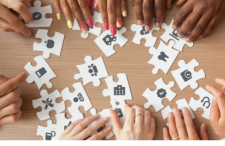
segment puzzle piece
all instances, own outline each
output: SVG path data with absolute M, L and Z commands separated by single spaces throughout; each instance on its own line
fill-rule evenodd
M 70 92 L 69 88 L 68 87 L 64 89 L 61 93 L 62 95 L 62 97 L 64 101 L 69 100 L 71 101 L 71 107 L 69 107 L 67 108 L 71 115 L 73 115 L 74 112 L 78 112 L 78 113 L 80 112 L 79 109 L 80 106 L 83 106 L 85 111 L 88 111 L 92 106 L 91 102 L 90 102 L 89 98 L 86 93 L 81 83 L 80 82 L 78 83 L 73 84 L 73 86 L 75 90 L 74 92 Z
M 157 40 L 157 37 L 152 36 L 152 32 L 155 30 L 159 30 L 160 28 L 155 27 L 155 24 L 153 19 L 153 26 L 152 30 L 148 31 L 145 30 L 145 25 L 137 25 L 135 24 L 131 25 L 131 29 L 132 31 L 136 31 L 135 35 L 133 39 L 133 41 L 135 44 L 139 44 L 140 46 L 141 42 L 141 38 L 142 39 L 144 38 L 146 41 L 145 46 L 148 47 L 153 47 L 155 44 Z
M 209 119 L 210 111 L 211 107 L 211 103 L 213 99 L 213 95 L 208 92 L 204 89 L 200 87 L 200 88 L 197 89 L 195 93 L 195 94 L 199 95 L 200 98 L 197 101 L 192 97 L 189 103 L 189 106 L 195 111 L 197 111 L 198 108 L 202 108 L 204 110 L 204 114 L 203 112 L 202 117 L 207 118 L 205 119 Z
M 155 67 L 152 71 L 153 74 L 157 74 L 160 68 L 165 74 L 167 74 L 170 68 L 177 57 L 179 53 L 179 51 L 172 49 L 172 47 L 174 44 L 174 42 L 172 41 L 169 42 L 169 46 L 166 45 L 161 41 L 159 45 L 158 49 L 154 48 L 154 47 L 149 49 L 149 53 L 153 55 L 153 56 L 149 62 L 147 63 L 154 65 Z
M 126 33 L 126 29 L 127 28 L 123 27 L 119 30 L 117 30 L 117 34 L 116 35 L 112 35 L 110 31 L 108 30 L 104 31 L 99 37 L 94 40 L 95 42 L 98 46 L 108 58 L 109 56 L 113 55 L 116 52 L 113 47 L 114 47 L 115 44 L 119 44 L 120 46 L 121 47 L 122 47 L 127 43 L 128 39 L 127 39 L 122 35 L 125 31 Z
M 181 90 L 182 90 L 188 86 L 189 84 L 192 89 L 196 89 L 198 86 L 197 80 L 204 78 L 205 78 L 205 73 L 202 69 L 197 72 L 195 72 L 194 68 L 200 65 L 199 64 L 199 63 L 194 59 L 187 64 L 186 64 L 184 60 L 180 60 L 178 63 L 180 69 L 176 70 L 171 72 L 178 84 Z
M 41 1 L 37 0 L 35 1 L 34 2 L 34 7 L 31 7 L 29 10 L 31 13 L 33 17 L 32 23 L 31 21 L 29 24 L 26 24 L 27 27 L 50 27 L 53 20 L 52 18 L 46 18 L 45 15 L 48 14 L 52 14 L 52 9 L 51 5 L 46 6 L 42 7 L 41 6 Z
M 193 47 L 193 42 L 191 43 L 186 42 L 185 38 L 182 39 L 177 36 L 177 34 L 179 30 L 173 30 L 172 26 L 173 24 L 173 18 L 172 21 L 169 26 L 167 24 L 163 23 L 161 26 L 162 28 L 166 30 L 162 36 L 161 35 L 161 39 L 165 41 L 166 42 L 167 42 L 171 39 L 175 41 L 175 45 L 173 47 L 178 50 L 181 51 L 182 51 L 185 44 L 186 44 L 190 47 Z
M 48 30 L 43 29 L 39 29 L 37 32 L 35 37 L 38 38 L 42 39 L 42 42 L 40 43 L 36 43 L 36 41 L 33 45 L 33 50 L 36 51 L 42 51 L 43 53 L 43 57 L 45 58 L 49 58 L 50 56 L 50 54 L 54 54 L 58 56 L 60 56 L 61 52 L 64 39 L 64 34 L 58 33 L 60 32 L 55 32 L 55 36 L 51 38 L 49 37 L 48 36 Z
M 24 67 L 26 71 L 30 74 L 28 78 L 27 77 L 27 82 L 29 83 L 36 82 L 37 85 L 39 89 L 45 84 L 46 84 L 48 88 L 52 88 L 52 83 L 49 81 L 57 76 L 55 74 L 45 60 L 42 56 L 38 56 L 33 59 L 35 60 L 37 64 L 34 68 L 31 64 L 31 62 L 27 63 L 25 67 Z
M 61 135 L 57 133 L 56 128 L 57 127 L 55 123 L 54 125 L 51 120 L 48 120 L 47 123 L 48 126 L 47 127 L 39 126 L 38 124 L 37 132 L 37 136 L 42 136 L 43 138 L 43 140 L 57 140 L 60 136 Z
M 132 98 L 132 97 L 129 85 L 126 74 L 122 73 L 117 75 L 119 79 L 118 82 L 114 82 L 113 80 L 113 76 L 110 76 L 105 79 L 106 84 L 107 84 L 108 89 L 103 90 L 103 94 L 105 97 L 110 96 L 111 100 L 115 100 L 117 102 L 121 102 L 127 100 L 131 100 Z
M 148 87 L 145 91 L 142 96 L 144 96 L 148 101 L 148 102 L 144 104 L 145 109 L 147 109 L 152 105 L 153 105 L 156 111 L 157 112 L 163 108 L 165 106 L 162 104 L 162 100 L 165 98 L 166 98 L 170 101 L 171 101 L 175 98 L 176 94 L 177 93 L 175 93 L 169 88 L 172 88 L 174 86 L 174 82 L 171 81 L 168 85 L 165 84 L 162 78 L 158 79 L 154 84 L 158 87 L 157 88 L 155 91 L 151 91 Z
M 86 24 L 87 28 L 87 32 L 85 33 L 81 33 L 81 37 L 83 38 L 87 38 L 89 35 L 89 33 L 91 33 L 97 36 L 99 36 L 101 33 L 101 28 L 95 26 L 95 25 L 97 22 L 102 23 L 102 21 L 101 14 L 97 12 L 94 12 L 94 14 L 93 18 L 94 22 L 93 24 L 94 24 L 92 28 L 88 26 L 90 25 Z M 76 30 L 81 30 L 79 25 L 77 21 L 77 19 L 75 19 L 73 28 L 71 29 Z
M 86 56 L 84 60 L 85 60 L 86 63 L 82 65 L 77 65 L 78 70 L 79 68 L 80 74 L 75 74 L 74 78 L 77 80 L 81 78 L 83 78 L 83 84 L 84 86 L 89 83 L 92 82 L 95 87 L 99 86 L 101 84 L 100 79 L 108 76 L 108 72 L 107 71 L 103 60 L 102 57 L 97 58 L 99 59 L 94 60 L 93 61 L 91 56 Z
M 41 107 L 42 107 L 42 111 L 41 112 L 37 112 L 37 114 L 38 118 L 42 121 L 43 120 L 49 119 L 50 118 L 49 113 L 50 111 L 54 110 L 57 112 L 55 113 L 60 113 L 64 111 L 65 109 L 65 103 L 63 101 L 59 103 L 56 102 L 56 99 L 60 97 L 61 97 L 61 95 L 58 90 L 56 90 L 53 92 L 49 94 L 48 94 L 47 90 L 42 90 L 40 94 L 41 94 L 41 98 L 34 100 L 32 102 L 34 108 Z

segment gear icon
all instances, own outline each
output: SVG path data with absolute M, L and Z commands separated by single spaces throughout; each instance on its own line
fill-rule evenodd
M 166 90 L 161 88 L 161 90 L 160 88 L 157 92 L 158 97 L 162 98 L 166 97 L 167 93 Z

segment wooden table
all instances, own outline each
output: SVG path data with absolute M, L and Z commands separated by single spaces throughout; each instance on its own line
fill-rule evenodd
M 41 89 L 48 89 L 49 93 L 57 89 L 60 91 L 66 87 L 70 87 L 73 92 L 72 84 L 81 80 L 75 81 L 73 75 L 80 72 L 75 66 L 84 63 L 84 57 L 89 54 L 95 59 L 102 55 L 109 74 L 114 76 L 116 82 L 118 73 L 126 73 L 128 77 L 133 97 L 133 100 L 126 102 L 131 105 L 137 105 L 142 107 L 147 101 L 142 95 L 146 88 L 156 89 L 154 82 L 162 76 L 166 84 L 170 81 L 175 81 L 170 72 L 166 76 L 161 70 L 156 76 L 151 73 L 154 66 L 147 63 L 152 56 L 149 52 L 149 48 L 144 47 L 145 40 L 142 40 L 141 45 L 137 45 L 132 42 L 133 36 L 136 34 L 130 30 L 130 25 L 136 23 L 135 15 L 129 2 L 129 7 L 128 18 L 124 19 L 124 26 L 128 29 L 124 36 L 130 40 L 122 49 L 118 44 L 114 47 L 117 52 L 112 56 L 107 58 L 94 42 L 95 36 L 91 34 L 87 40 L 80 37 L 80 31 L 75 31 L 68 29 L 64 16 L 60 21 L 57 20 L 55 10 L 52 15 L 46 15 L 54 18 L 51 28 L 47 28 L 49 31 L 49 36 L 53 36 L 55 31 L 65 34 L 65 38 L 61 57 L 53 55 L 47 61 L 58 77 L 53 79 L 52 78 L 53 88 L 49 89 L 44 85 Z M 225 37 L 225 28 L 223 28 L 225 22 L 223 21 L 207 39 L 197 40 L 192 48 L 185 46 L 184 51 L 180 53 L 170 71 L 174 70 L 179 68 L 177 64 L 179 60 L 184 60 L 188 62 L 194 58 L 200 63 L 200 67 L 196 67 L 196 71 L 202 68 L 206 74 L 206 78 L 198 81 L 199 86 L 203 87 L 207 84 L 215 85 L 214 79 L 217 77 L 223 78 L 225 70 L 225 53 L 224 49 L 225 45 L 224 41 Z M 27 62 L 31 62 L 35 66 L 36 62 L 32 59 L 43 52 L 34 52 L 32 47 L 34 42 L 41 42 L 34 37 L 38 29 L 34 27 L 32 36 L 28 38 L 16 33 L 6 33 L 0 30 L 0 73 L 10 77 L 14 77 L 20 73 L 25 71 L 24 68 Z M 12 124 L 0 127 L 0 139 L 5 140 L 41 140 L 42 136 L 36 136 L 36 132 L 38 124 L 46 126 L 46 121 L 40 121 L 35 114 L 42 108 L 33 109 L 31 100 L 40 98 L 40 91 L 35 84 L 24 83 L 22 86 L 22 93 L 21 97 L 23 100 L 22 110 L 23 114 L 19 122 Z M 88 94 L 93 106 L 99 113 L 102 109 L 111 107 L 109 97 L 104 97 L 102 94 L 103 89 L 107 88 L 106 83 L 101 79 L 102 85 L 96 88 L 91 83 L 85 86 L 85 89 Z M 165 106 L 171 105 L 171 108 L 178 106 L 174 102 L 185 97 L 189 103 L 191 97 L 198 99 L 199 97 L 193 93 L 196 92 L 189 87 L 181 91 L 177 84 L 171 89 L 178 94 L 174 101 L 170 102 L 166 99 L 162 101 Z M 156 113 L 152 106 L 149 110 L 151 114 L 156 120 L 156 134 L 155 139 L 159 140 L 163 139 L 162 134 L 162 128 L 166 126 L 167 121 L 162 119 L 161 112 Z M 210 139 L 219 139 L 217 135 L 214 133 L 209 121 L 201 117 L 204 110 L 200 109 L 193 114 L 197 117 L 193 120 L 198 130 L 201 123 L 205 122 L 207 125 Z M 165 22 L 169 25 L 178 10 L 175 6 L 171 11 L 166 11 Z M 164 31 L 162 28 L 160 31 L 154 31 L 153 35 L 158 37 L 156 49 L 161 41 L 160 37 Z M 90 112 L 85 112 L 82 106 L 79 110 L 86 116 L 91 116 Z M 55 110 L 50 113 L 52 121 L 56 122 L 55 115 Z M 53 4 L 53 0 L 45 0 L 43 5 Z M 71 117 L 67 110 L 65 111 L 67 118 Z M 66 102 L 68 108 L 71 105 L 70 102 Z M 102 27 L 101 23 L 97 25 Z

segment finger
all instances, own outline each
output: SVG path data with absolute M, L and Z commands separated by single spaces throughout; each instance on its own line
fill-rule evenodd
M 178 0 L 176 4 L 178 7 L 179 5 L 179 7 L 184 5 L 187 1 L 188 0 Z
M 3 75 L 0 75 L 0 84 L 4 83 L 9 80 L 9 78 Z
M 57 19 L 60 20 L 62 15 L 62 12 L 60 4 L 60 0 L 54 0 L 54 4 L 56 11 L 57 15 Z
M 62 133 L 65 135 L 69 134 L 77 125 L 78 124 L 84 120 L 84 118 L 80 119 L 79 119 L 71 124 L 70 125 L 70 126 L 66 128 L 66 130 Z
M 144 114 L 144 126 L 148 132 L 150 129 L 150 120 L 151 122 L 150 112 L 149 111 L 145 111 Z
M 145 30 L 148 31 L 150 31 L 152 29 L 153 21 L 152 23 L 153 19 L 153 4 L 154 4 L 153 0 L 144 0 L 143 3 L 143 14 L 145 26 Z
M 128 8 L 127 5 L 127 1 L 125 0 L 121 0 L 121 12 L 123 17 L 127 17 Z
M 155 11 L 156 15 L 155 24 L 156 27 L 160 27 L 164 19 L 165 7 L 165 0 L 155 0 L 155 9 L 156 13 Z
M 73 25 L 72 19 L 73 21 L 73 19 L 71 14 L 69 5 L 67 0 L 60 0 L 60 3 L 64 13 L 69 30 L 70 29 L 72 29 Z
M 173 5 L 174 0 L 166 0 L 166 7 L 167 9 L 171 9 L 172 7 L 172 3 Z
M 135 119 L 135 125 L 137 125 L 138 129 L 143 129 L 144 125 L 143 127 L 144 123 L 144 117 L 145 119 L 144 114 L 145 111 L 139 107 L 137 106 L 133 106 L 134 110 L 135 108 L 136 113 L 134 114 L 136 114 Z
M 135 6 L 135 0 L 131 0 L 131 3 L 134 9 Z
M 173 113 L 169 113 L 168 116 L 169 131 L 171 137 L 174 138 L 175 138 L 179 136 L 178 134 L 176 125 L 174 115 L 173 117 Z
M 130 105 L 125 105 L 125 110 L 127 114 L 126 118 L 125 123 L 124 125 L 129 127 L 133 125 L 135 121 L 135 109 L 129 106 Z
M 108 126 L 100 132 L 90 137 L 88 140 L 100 140 L 107 136 L 112 130 L 113 127 L 110 125 Z
M 112 124 L 114 128 L 114 130 L 117 136 L 117 132 L 118 134 L 119 132 L 122 128 L 122 126 L 120 122 L 119 118 L 117 114 L 114 110 L 110 109 L 110 112 Z
M 225 79 L 216 78 L 218 79 L 215 80 L 217 84 L 221 85 L 223 90 L 225 90 Z
M 150 140 L 153 140 L 155 135 L 155 126 L 156 128 L 155 123 L 155 119 L 153 118 L 151 118 L 150 125 L 150 131 L 151 135 L 150 136 Z
M 217 19 L 219 19 L 217 17 L 219 16 L 216 16 L 212 18 L 209 23 L 205 30 L 200 36 L 200 38 L 204 38 L 208 36 L 208 35 L 212 33 L 213 29 L 218 25 L 221 20 L 218 21 Z
M 163 129 L 163 139 L 166 140 L 171 140 L 168 130 L 165 126 Z
M 116 9 L 116 22 L 117 28 L 121 28 L 122 26 L 122 21 L 121 8 L 121 0 L 117 0 L 115 1 Z
M 0 98 L 0 109 L 1 109 L 19 100 L 20 97 L 19 97 L 21 93 L 21 89 L 19 87 L 17 88 L 13 91 L 6 95 Z
M 10 25 L 6 22 L 4 20 L 0 19 L 0 27 L 3 31 L 8 32 L 12 32 L 16 30 Z
M 115 1 L 113 0 L 107 0 L 107 8 L 108 14 L 109 24 L 110 30 L 112 35 L 116 35 L 117 31 L 116 26 L 116 19 L 115 8 L 116 10 L 115 5 Z
M 94 24 L 93 25 L 93 20 L 91 12 L 89 6 L 88 8 L 88 4 L 86 0 L 78 0 L 78 3 L 83 13 L 87 23 L 89 26 L 90 27 L 92 28 Z
M 20 112 L 20 108 L 22 104 L 22 100 L 20 97 L 19 100 L 7 106 L 0 110 L 0 118 L 7 116 L 12 115 L 18 112 L 19 110 Z
M 9 80 L 9 81 L 6 82 L 0 85 L 0 96 L 3 96 L 14 90 L 19 86 L 27 79 L 28 75 L 27 73 L 23 73 L 14 78 Z
M 17 122 L 20 118 L 22 113 L 20 110 L 19 112 L 15 113 L 15 114 L 4 117 L 1 119 L 0 120 L 0 125 L 4 125 Z
M 135 9 L 137 21 L 138 25 L 143 25 L 144 21 L 143 13 L 142 8 L 143 0 L 135 0 Z
M 203 123 L 200 128 L 200 139 L 203 140 L 209 140 L 208 136 L 207 127 L 205 123 Z
M 107 1 L 103 0 L 99 0 L 101 1 L 96 1 L 96 3 L 98 3 L 99 10 L 101 14 L 102 19 L 105 29 L 105 30 L 109 30 L 108 13 L 107 15 Z

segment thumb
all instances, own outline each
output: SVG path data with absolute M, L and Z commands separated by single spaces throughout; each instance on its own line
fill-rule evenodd
M 114 110 L 110 109 L 110 111 L 111 119 L 114 131 L 116 134 L 117 136 L 117 134 L 122 128 L 122 126 L 120 122 L 119 118 L 117 114 Z
M 209 140 L 208 135 L 207 128 L 205 123 L 203 123 L 200 128 L 200 139 L 203 140 Z

